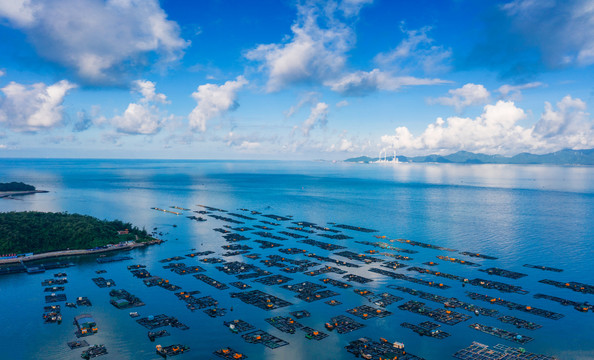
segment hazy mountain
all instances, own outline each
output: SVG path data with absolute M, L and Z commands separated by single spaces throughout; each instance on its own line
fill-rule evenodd
M 398 162 L 410 162 L 423 163 L 427 162 L 440 163 L 455 163 L 478 164 L 486 163 L 495 164 L 545 164 L 568 165 L 594 165 L 594 149 L 578 150 L 565 149 L 556 152 L 540 155 L 528 153 L 521 153 L 511 157 L 507 157 L 500 155 L 490 155 L 465 151 L 461 151 L 445 156 L 433 154 L 425 156 L 410 157 L 402 156 L 397 156 Z M 357 162 L 368 163 L 377 161 L 379 159 L 364 156 L 346 159 L 345 162 Z M 389 161 L 393 157 L 388 157 Z

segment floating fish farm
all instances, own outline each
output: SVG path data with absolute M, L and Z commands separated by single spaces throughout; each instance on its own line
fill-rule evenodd
M 410 329 L 421 336 L 426 336 L 438 339 L 442 339 L 446 338 L 450 336 L 450 334 L 437 328 L 441 326 L 441 325 L 433 323 L 429 321 L 427 321 L 417 325 L 405 322 L 400 324 L 402 327 Z
M 230 347 L 226 347 L 226 348 L 219 349 L 213 352 L 213 354 L 221 358 L 231 360 L 243 359 L 247 359 L 249 357 L 248 356 L 238 352 Z
M 247 331 L 249 331 L 255 329 L 255 327 L 244 320 L 238 319 L 230 321 L 225 321 L 223 322 L 224 326 L 228 327 L 232 332 L 237 333 L 241 333 Z
M 164 314 L 159 314 L 161 315 L 150 316 L 135 320 L 137 323 L 141 325 L 150 330 L 152 330 L 161 327 L 170 326 L 174 328 L 177 328 L 181 330 L 188 330 L 189 328 L 188 326 L 180 322 L 177 318 L 168 316 Z
M 527 276 L 527 274 L 520 273 L 502 269 L 498 268 L 490 268 L 486 269 L 480 269 L 478 270 L 486 273 L 490 275 L 495 275 L 513 279 L 518 279 Z
M 283 346 L 290 345 L 287 341 L 281 339 L 261 330 L 258 330 L 242 335 L 242 337 L 246 342 L 256 344 L 260 344 L 265 346 L 271 349 L 275 349 Z
M 513 348 L 499 344 L 490 348 L 486 345 L 474 341 L 469 347 L 460 350 L 453 355 L 456 358 L 460 360 L 560 360 L 556 358 L 527 352 L 524 348 Z
M 370 360 L 395 359 L 404 360 L 424 360 L 421 358 L 406 352 L 403 344 L 397 342 L 391 343 L 382 338 L 378 342 L 366 337 L 364 337 L 359 339 L 352 341 L 345 347 L 348 352 L 358 357 Z
M 467 320 L 471 318 L 470 316 L 453 311 L 439 308 L 433 309 L 425 305 L 424 303 L 412 300 L 404 304 L 398 306 L 399 309 L 409 311 L 421 315 L 429 317 L 436 321 L 449 325 L 455 325 L 459 323 Z
M 268 311 L 292 305 L 293 304 L 289 302 L 259 290 L 252 290 L 247 292 L 235 293 L 230 293 L 231 298 L 236 298 L 246 303 Z
M 534 315 L 543 317 L 555 320 L 561 319 L 565 315 L 558 313 L 533 307 L 528 305 L 524 305 L 509 301 L 499 298 L 492 297 L 487 295 L 470 292 L 467 292 L 467 296 L 473 299 L 488 302 L 495 305 L 499 305 L 507 308 L 512 310 L 516 310 L 529 313 Z
M 529 268 L 537 269 L 545 271 L 558 272 L 563 272 L 563 270 L 561 269 L 544 266 L 527 264 L 525 264 L 522 266 Z
M 243 214 L 202 205 L 205 210 L 197 211 L 210 219 L 203 226 L 215 222 L 216 240 L 205 249 L 184 250 L 182 254 L 161 259 L 162 268 L 179 276 L 192 275 L 198 282 L 189 277 L 177 279 L 182 288 L 159 276 L 152 275 L 143 264 L 126 265 L 132 276 L 141 279 L 147 287 L 160 287 L 172 292 L 181 303 L 175 304 L 196 313 L 187 316 L 197 316 L 205 327 L 212 321 L 221 323 L 233 334 L 250 344 L 259 344 L 271 350 L 286 346 L 290 343 L 276 336 L 277 331 L 315 341 L 321 341 L 329 336 L 334 343 L 338 334 L 346 334 L 369 326 L 368 331 L 375 330 L 377 324 L 384 326 L 401 311 L 424 316 L 416 321 L 398 321 L 406 337 L 419 335 L 431 343 L 457 335 L 448 327 L 482 316 L 485 320 L 467 325 L 472 329 L 518 344 L 528 344 L 543 325 L 509 314 L 514 310 L 554 320 L 562 319 L 563 314 L 474 292 L 465 292 L 469 298 L 486 305 L 479 306 L 451 296 L 463 287 L 475 286 L 510 294 L 515 300 L 529 293 L 514 281 L 533 275 L 532 270 L 518 271 L 491 266 L 496 257 L 474 252 L 459 251 L 427 243 L 372 234 L 378 231 L 369 228 L 328 222 L 326 226 L 304 221 L 296 222 L 289 217 L 242 209 Z M 82 306 L 92 306 L 87 297 L 77 297 L 74 303 L 66 302 L 66 273 L 58 273 L 42 282 L 46 303 L 53 303 L 43 307 L 43 323 L 60 324 L 65 311 Z M 357 357 L 378 360 L 382 359 L 416 360 L 421 358 L 408 353 L 401 342 L 390 342 L 383 338 L 376 341 L 367 337 L 345 336 L 346 351 Z M 551 360 L 555 358 L 529 353 L 522 349 L 498 345 L 493 347 L 475 343 L 452 356 L 463 360 Z M 133 320 L 148 330 L 147 336 L 150 341 L 169 336 L 175 341 L 176 331 L 190 328 L 175 317 L 163 314 L 139 316 L 137 312 L 125 313 L 125 317 L 138 317 Z M 109 302 L 119 310 L 146 305 L 138 297 L 123 289 L 109 289 Z M 231 318 L 236 300 L 268 312 L 269 316 L 251 324 L 243 320 Z M 569 306 L 581 313 L 594 313 L 594 306 L 587 302 L 537 293 L 534 298 L 550 301 L 553 306 Z M 545 279 L 539 283 L 584 294 L 594 294 L 594 286 L 579 282 L 567 282 Z M 78 336 L 92 335 L 98 330 L 91 316 L 83 313 L 76 323 Z M 225 359 L 243 359 L 254 356 L 240 352 L 242 345 L 215 350 L 212 355 Z M 186 353 L 190 347 L 179 344 L 165 346 L 157 345 L 155 352 L 164 358 Z M 446 296 L 399 285 L 401 281 L 438 289 Z M 100 288 L 116 287 L 111 278 L 95 277 L 89 279 Z M 105 346 L 95 345 L 84 352 L 90 358 L 106 354 Z M 510 279 L 508 283 L 476 278 L 477 272 Z M 97 257 L 99 264 L 132 259 L 128 256 Z M 315 312 L 336 311 L 327 323 L 319 323 Z M 524 264 L 524 268 L 560 273 L 564 270 L 544 266 Z M 439 255 L 427 250 L 414 251 L 407 247 L 418 247 L 437 251 L 458 252 L 456 257 Z M 208 287 L 228 292 L 230 297 L 219 301 L 208 294 L 216 291 Z M 88 342 L 81 340 L 68 342 L 68 346 L 73 349 L 89 347 Z M 293 296 L 300 309 L 289 308 L 294 304 L 284 299 Z M 439 271 L 443 269 L 460 269 L 460 275 Z M 354 243 L 361 244 L 362 250 L 348 249 Z M 386 292 L 386 288 L 399 291 L 399 296 Z M 416 262 L 407 254 L 413 254 L 422 260 Z M 374 237 L 380 241 L 366 241 L 365 237 Z M 239 317 L 246 306 L 239 304 Z M 341 354 L 328 354 L 333 358 L 342 358 Z M 257 247 L 264 249 L 259 253 L 251 252 Z M 319 301 L 328 305 L 307 305 Z M 187 208 L 171 207 L 178 210 L 191 211 Z M 187 216 L 191 220 L 203 219 L 195 216 Z M 356 236 L 362 240 L 346 242 Z M 185 290 L 187 284 L 198 289 Z M 326 238 L 330 242 L 319 241 L 315 238 Z M 106 270 L 96 270 L 96 274 L 104 274 Z M 438 305 L 430 306 L 421 301 L 431 302 Z M 501 328 L 492 326 L 496 320 Z M 306 249 L 294 247 L 298 243 Z
M 516 333 L 490 326 L 484 325 L 477 323 L 469 325 L 469 327 L 487 334 L 491 335 L 511 341 L 521 344 L 527 343 L 533 340 L 531 337 L 526 336 Z

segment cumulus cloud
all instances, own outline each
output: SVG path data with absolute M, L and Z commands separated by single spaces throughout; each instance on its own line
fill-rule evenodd
M 171 119 L 171 116 L 166 116 L 165 112 L 158 107 L 157 103 L 166 103 L 167 99 L 164 94 L 156 93 L 154 82 L 143 80 L 138 80 L 134 82 L 133 92 L 143 95 L 137 103 L 130 103 L 122 115 L 115 116 L 111 121 L 116 128 L 118 132 L 128 134 L 152 135 L 160 131 L 164 124 Z
M 450 96 L 435 98 L 437 99 L 429 99 L 429 103 L 435 103 L 455 107 L 456 111 L 460 112 L 466 107 L 474 105 L 481 105 L 488 102 L 490 95 L 489 91 L 481 84 L 469 83 L 458 89 L 452 89 L 448 91 Z
M 530 137 L 530 130 L 518 126 L 517 122 L 524 119 L 526 115 L 524 111 L 516 106 L 513 102 L 499 101 L 494 105 L 486 105 L 482 114 L 475 119 L 456 117 L 451 117 L 444 121 L 442 118 L 438 118 L 435 123 L 428 125 L 422 134 L 416 137 L 405 127 L 398 127 L 394 135 L 385 135 L 381 137 L 382 143 L 396 150 L 428 150 L 442 152 L 448 152 L 460 150 L 475 151 L 490 153 L 503 151 L 507 152 L 508 148 L 516 149 L 525 147 L 525 140 Z
M 156 93 L 156 87 L 155 83 L 150 81 L 144 80 L 137 80 L 133 82 L 134 90 L 142 95 L 141 101 L 146 102 L 152 102 L 161 103 L 165 104 L 168 103 L 166 95 L 161 93 Z
M 16 28 L 24 31 L 41 56 L 74 71 L 83 81 L 95 84 L 117 83 L 122 81 L 122 75 L 132 69 L 145 66 L 152 55 L 157 54 L 163 63 L 174 61 L 180 58 L 189 43 L 181 38 L 178 24 L 167 19 L 167 15 L 156 0 L 62 0 L 58 1 L 42 0 L 15 0 L 0 2 L 0 17 L 4 17 Z
M 390 51 L 378 54 L 374 60 L 377 64 L 383 67 L 400 71 L 409 72 L 416 70 L 421 70 L 425 73 L 433 73 L 446 71 L 450 68 L 449 63 L 452 54 L 451 50 L 439 45 L 435 45 L 433 39 L 427 36 L 432 27 L 424 27 L 418 30 L 407 30 L 401 25 L 401 30 L 406 36 L 395 48 Z
M 555 148 L 572 148 L 577 149 L 590 148 L 594 146 L 594 122 L 589 119 L 589 115 L 586 111 L 586 105 L 581 99 L 574 99 L 570 96 L 565 96 L 562 100 L 557 103 L 557 110 L 548 102 L 545 103 L 545 110 L 540 119 L 535 125 L 533 129 L 534 135 L 546 141 L 549 146 Z
M 197 101 L 197 105 L 188 116 L 190 127 L 198 130 L 202 132 L 206 131 L 206 124 L 211 119 L 222 115 L 237 108 L 240 105 L 236 102 L 237 92 L 245 85 L 249 83 L 243 76 L 239 76 L 234 80 L 229 80 L 222 85 L 210 84 L 205 84 L 198 87 L 196 92 L 192 93 L 192 97 Z
M 302 129 L 305 136 L 309 136 L 311 130 L 317 126 L 322 127 L 327 124 L 327 118 L 329 109 L 327 104 L 323 102 L 318 102 L 315 106 L 311 108 L 310 114 L 303 124 Z
M 364 71 L 359 71 L 346 74 L 336 79 L 326 81 L 325 85 L 329 86 L 332 90 L 346 96 L 363 96 L 378 90 L 395 91 L 407 86 L 434 85 L 448 83 L 449 81 L 440 79 L 420 78 L 409 76 L 396 76 L 389 72 L 385 72 L 377 69 L 368 72 Z
M 0 124 L 19 132 L 35 132 L 46 129 L 50 129 L 63 123 L 63 105 L 64 99 L 69 90 L 76 88 L 76 85 L 71 83 L 66 80 L 62 80 L 52 85 L 47 86 L 43 83 L 37 83 L 29 86 L 13 82 L 0 89 L 3 95 L 0 99 Z
M 162 125 L 162 119 L 159 115 L 154 113 L 150 108 L 141 104 L 134 103 L 130 103 L 125 111 L 122 115 L 115 116 L 112 120 L 118 131 L 127 134 L 138 134 L 149 135 L 157 133 L 160 129 Z
M 260 45 L 244 54 L 247 59 L 261 63 L 260 69 L 268 74 L 267 91 L 272 92 L 277 91 L 291 84 L 307 82 L 319 82 L 337 75 L 343 68 L 346 62 L 346 52 L 352 48 L 355 38 L 352 29 L 335 17 L 332 12 L 320 5 L 311 2 L 298 5 L 298 18 L 291 27 L 292 34 L 286 42 Z
M 521 91 L 527 89 L 535 88 L 540 87 L 545 85 L 540 82 L 532 82 L 519 85 L 511 85 L 507 84 L 503 85 L 497 90 L 501 95 L 502 97 L 517 100 L 521 99 Z
M 565 148 L 581 149 L 594 147 L 594 124 L 585 111 L 586 107 L 583 101 L 566 96 L 557 105 L 557 111 L 549 103 L 545 103 L 545 110 L 537 123 L 530 127 L 519 126 L 518 122 L 527 118 L 524 110 L 515 106 L 514 102 L 501 100 L 493 105 L 486 105 L 482 114 L 474 119 L 470 118 L 452 117 L 446 119 L 438 118 L 435 123 L 428 125 L 422 134 L 415 136 L 405 127 L 396 127 L 395 134 L 381 136 L 383 147 L 403 151 L 449 153 L 454 151 L 463 150 L 492 154 L 494 153 L 510 155 L 525 151 L 540 152 L 556 151 Z

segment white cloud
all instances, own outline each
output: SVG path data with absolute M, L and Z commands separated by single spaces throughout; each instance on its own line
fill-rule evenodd
M 506 152 L 511 149 L 525 148 L 525 139 L 530 138 L 530 131 L 515 124 L 526 117 L 523 110 L 515 106 L 513 102 L 498 101 L 495 105 L 486 105 L 482 114 L 475 119 L 456 117 L 450 117 L 445 121 L 441 118 L 437 119 L 435 123 L 429 125 L 420 136 L 416 137 L 405 127 L 398 127 L 395 135 L 385 135 L 381 137 L 382 143 L 396 150 L 421 150 L 426 151 L 449 152 L 460 150 L 475 151 L 489 153 Z
M 137 80 L 133 82 L 134 90 L 141 94 L 143 98 L 142 99 L 143 102 L 155 102 L 164 104 L 168 103 L 166 95 L 161 93 L 156 93 L 156 87 L 155 83 L 150 81 L 144 80 Z
M 284 114 L 287 118 L 291 117 L 307 104 L 312 104 L 316 102 L 317 102 L 321 95 L 320 93 L 316 92 L 309 92 L 302 94 L 299 101 L 296 105 L 290 107 L 290 109 Z
M 278 135 L 267 135 L 261 131 L 250 133 L 239 134 L 233 131 L 229 131 L 223 138 L 216 137 L 212 140 L 222 141 L 229 147 L 241 152 L 248 153 L 276 153 L 278 150 Z
M 334 105 L 338 108 L 340 108 L 345 107 L 349 105 L 349 102 L 346 100 L 342 100 L 335 104 L 337 105 Z
M 4 76 L 6 74 L 4 70 L 0 69 L 0 77 Z
M 206 131 L 206 124 L 211 119 L 222 115 L 229 111 L 233 110 L 238 107 L 238 103 L 236 102 L 237 92 L 245 85 L 249 83 L 243 76 L 239 76 L 233 81 L 231 80 L 220 86 L 215 84 L 205 84 L 198 87 L 196 92 L 192 93 L 192 97 L 197 101 L 197 105 L 188 116 L 190 127 L 193 129 L 197 129 L 202 132 Z
M 157 133 L 160 129 L 162 125 L 162 119 L 159 115 L 154 113 L 151 108 L 142 104 L 130 103 L 125 111 L 123 115 L 115 116 L 112 120 L 118 131 L 127 134 L 139 134 L 148 135 Z
M 432 45 L 433 40 L 426 35 L 430 28 L 424 28 L 418 31 L 405 31 L 408 36 L 393 52 L 377 55 L 376 62 L 382 66 L 370 71 L 354 71 L 350 72 L 346 71 L 347 53 L 353 48 L 356 39 L 351 22 L 347 24 L 349 16 L 357 15 L 361 7 L 372 2 L 371 0 L 346 0 L 339 3 L 311 1 L 298 5 L 298 18 L 291 27 L 292 33 L 283 43 L 262 44 L 246 53 L 245 57 L 250 60 L 260 62 L 260 71 L 264 71 L 268 74 L 267 91 L 274 92 L 293 84 L 304 83 L 322 84 L 344 95 L 361 96 L 374 91 L 381 90 L 394 91 L 404 86 L 441 84 L 447 82 L 440 79 L 432 79 L 406 75 L 414 70 L 420 69 L 426 72 L 433 72 L 447 68 L 444 63 L 452 53 L 440 46 Z M 346 18 L 340 18 L 340 9 Z
M 330 87 L 332 90 L 347 96 L 363 96 L 378 90 L 395 91 L 407 86 L 432 85 L 448 83 L 448 81 L 437 79 L 419 78 L 411 76 L 395 76 L 391 73 L 382 71 L 377 68 L 369 72 L 361 71 L 350 73 L 336 79 L 326 81 L 324 84 Z
M 503 85 L 497 90 L 501 95 L 502 97 L 517 100 L 521 99 L 521 91 L 527 89 L 535 88 L 540 87 L 545 85 L 540 82 L 531 82 L 526 84 L 516 85 Z
M 8 127 L 16 131 L 35 132 L 40 130 L 52 128 L 61 124 L 63 119 L 63 101 L 68 91 L 77 87 L 76 85 L 71 83 L 66 80 L 62 80 L 52 85 L 48 86 L 42 83 L 37 83 L 30 86 L 20 84 L 15 82 L 11 82 L 0 90 L 4 94 L 0 99 L 0 124 Z
M 475 105 L 481 105 L 488 102 L 490 95 L 489 91 L 481 84 L 468 83 L 461 88 L 449 90 L 449 97 L 440 97 L 436 99 L 429 99 L 429 103 L 436 103 L 449 106 L 454 106 L 457 112 L 461 112 L 465 107 Z
M 31 24 L 35 20 L 34 15 L 37 11 L 37 7 L 33 4 L 31 0 L 10 0 L 6 1 L 0 1 L 0 16 L 10 19 L 11 21 L 20 26 L 26 26 Z
M 362 7 L 373 2 L 373 0 L 344 0 L 340 3 L 339 7 L 343 12 L 345 16 L 349 16 L 358 15 L 358 14 Z
M 512 19 L 513 29 L 527 39 L 529 45 L 538 47 L 545 62 L 551 67 L 557 67 L 571 65 L 586 66 L 594 64 L 594 3 L 590 0 L 549 0 L 545 1 L 523 0 L 514 0 L 502 6 L 503 11 Z
M 448 63 L 451 58 L 452 52 L 442 46 L 434 45 L 434 40 L 430 38 L 427 34 L 431 29 L 430 27 L 425 27 L 418 30 L 406 30 L 402 25 L 401 30 L 406 36 L 397 47 L 388 52 L 377 54 L 374 60 L 377 64 L 385 68 L 408 72 L 416 70 L 421 70 L 425 73 L 431 73 L 447 71 L 450 68 Z
M 515 106 L 513 102 L 500 100 L 494 105 L 486 105 L 481 115 L 474 119 L 457 117 L 451 117 L 445 120 L 438 118 L 435 123 L 428 125 L 422 134 L 415 136 L 405 127 L 397 127 L 395 134 L 382 136 L 381 141 L 385 148 L 416 153 L 425 153 L 429 152 L 446 153 L 462 150 L 491 154 L 495 153 L 507 155 L 511 155 L 526 151 L 541 153 L 559 150 L 565 148 L 581 149 L 594 147 L 594 124 L 585 111 L 587 107 L 583 101 L 566 96 L 557 105 L 557 111 L 549 103 L 545 103 L 545 110 L 540 119 L 533 127 L 521 127 L 518 122 L 527 118 L 524 110 Z
M 260 149 L 262 146 L 262 144 L 258 142 L 243 141 L 238 147 L 239 150 L 242 151 L 251 152 Z
M 162 62 L 166 63 L 179 59 L 183 54 L 183 49 L 190 44 L 180 38 L 178 24 L 167 19 L 167 15 L 156 0 L 62 0 L 58 1 L 42 0 L 1 1 L 0 16 L 9 20 L 13 26 L 25 32 L 41 56 L 63 66 L 74 70 L 81 79 L 94 84 L 117 83 L 122 81 L 122 75 L 132 68 L 147 66 L 149 54 L 158 53 Z
M 327 122 L 328 110 L 328 105 L 323 102 L 318 102 L 311 110 L 309 117 L 305 121 L 302 126 L 302 129 L 305 136 L 309 136 L 311 130 L 317 126 L 321 127 L 325 126 Z
M 136 103 L 130 103 L 125 111 L 122 115 L 115 116 L 111 121 L 119 133 L 148 135 L 157 134 L 167 121 L 173 119 L 158 107 L 156 103 L 168 103 L 165 94 L 157 93 L 153 82 L 144 80 L 138 80 L 133 82 L 133 91 L 142 95 L 142 98 Z
M 548 146 L 556 149 L 567 148 L 581 149 L 594 147 L 594 122 L 589 119 L 589 115 L 586 111 L 586 105 L 581 99 L 574 99 L 568 95 L 556 104 L 558 109 L 556 111 L 551 104 L 547 102 L 545 104 L 545 110 L 540 119 L 534 126 L 534 135 L 547 142 Z
M 335 76 L 341 72 L 346 62 L 346 52 L 351 49 L 354 43 L 354 33 L 348 26 L 336 19 L 330 11 L 325 11 L 314 4 L 309 3 L 296 6 L 298 10 L 298 18 L 291 28 L 292 35 L 287 42 L 276 44 L 262 44 L 244 54 L 247 59 L 262 62 L 260 69 L 266 71 L 268 75 L 267 90 L 271 92 L 277 91 L 291 84 L 307 82 L 319 82 Z
M 328 151 L 333 152 L 331 151 L 352 152 L 354 149 L 354 145 L 352 141 L 343 137 L 339 140 L 337 144 L 332 144 L 328 150 Z

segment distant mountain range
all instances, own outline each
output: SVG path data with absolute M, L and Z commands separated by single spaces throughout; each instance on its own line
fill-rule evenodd
M 401 156 L 396 156 L 399 162 L 428 163 L 426 162 L 441 163 L 474 164 L 544 164 L 567 165 L 594 165 L 594 149 L 578 150 L 565 149 L 559 151 L 540 155 L 528 153 L 521 153 L 511 157 L 499 155 L 489 155 L 464 151 L 459 151 L 449 155 L 432 155 L 412 157 Z M 370 163 L 376 161 L 380 158 L 373 158 L 365 156 L 361 156 L 344 160 L 346 162 Z M 389 156 L 388 160 L 394 159 Z

